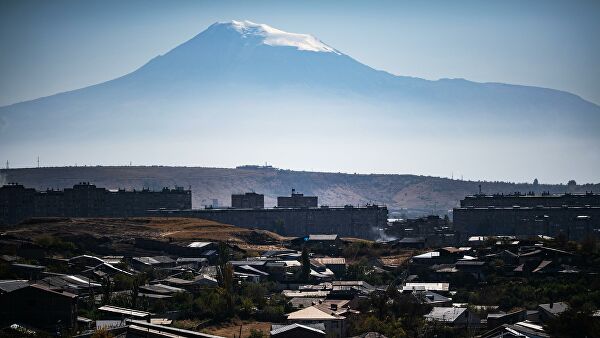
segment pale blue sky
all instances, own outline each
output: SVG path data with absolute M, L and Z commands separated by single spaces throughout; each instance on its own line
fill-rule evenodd
M 569 91 L 595 103 L 600 102 L 600 1 L 595 1 L 379 1 L 97 1 L 13 1 L 1 0 L 0 8 L 0 106 L 81 87 L 109 80 L 132 71 L 157 55 L 164 53 L 192 37 L 216 21 L 241 20 L 245 19 L 270 25 L 287 31 L 313 34 L 326 43 L 370 66 L 397 74 L 433 79 L 459 77 L 482 82 L 488 81 L 541 86 Z

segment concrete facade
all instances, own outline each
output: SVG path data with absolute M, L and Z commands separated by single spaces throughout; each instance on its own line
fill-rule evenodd
M 320 233 L 337 234 L 343 237 L 354 237 L 372 239 L 377 238 L 378 230 L 386 225 L 388 212 L 387 207 L 374 205 L 360 207 L 346 207 L 294 208 L 239 209 L 207 209 L 154 211 L 152 215 L 161 216 L 192 217 L 206 219 L 247 228 L 255 228 L 273 231 L 286 236 L 302 236 L 313 233 Z
M 463 200 L 460 208 L 455 208 L 453 214 L 455 231 L 459 233 L 462 241 L 473 235 L 519 235 L 523 236 L 532 235 L 546 235 L 555 237 L 562 233 L 570 240 L 581 240 L 588 236 L 600 234 L 600 195 L 588 193 L 579 195 L 568 194 L 557 196 L 538 196 L 516 195 L 502 196 L 498 195 L 490 196 L 481 195 L 468 197 Z
M 305 208 L 303 207 L 309 208 L 311 207 L 316 208 L 318 205 L 318 197 L 314 196 L 304 196 L 303 194 L 294 192 L 296 191 L 293 188 L 291 196 L 281 196 L 277 198 L 277 206 L 285 208 Z
M 191 191 L 176 187 L 175 189 L 164 188 L 160 191 L 151 191 L 147 189 L 129 191 L 121 190 L 113 191 L 103 188 L 99 188 L 92 184 L 84 182 L 63 190 L 53 190 L 39 191 L 16 184 L 11 184 L 0 187 L 0 224 L 15 224 L 31 217 L 126 217 L 145 216 L 148 209 L 191 209 Z
M 264 194 L 258 194 L 254 192 L 249 192 L 244 194 L 232 194 L 231 199 L 231 208 L 264 208 Z

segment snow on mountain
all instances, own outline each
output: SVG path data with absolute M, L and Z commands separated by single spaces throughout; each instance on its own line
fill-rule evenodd
M 262 44 L 273 46 L 285 46 L 294 47 L 299 50 L 318 52 L 329 52 L 337 54 L 342 54 L 333 48 L 325 44 L 313 36 L 306 34 L 290 33 L 277 29 L 265 24 L 257 24 L 247 20 L 241 21 L 234 21 L 228 22 L 217 23 L 214 25 L 222 25 L 230 27 L 240 33 L 245 38 L 262 37 Z

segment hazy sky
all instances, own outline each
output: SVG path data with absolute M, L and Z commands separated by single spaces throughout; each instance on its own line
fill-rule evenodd
M 313 34 L 326 43 L 370 66 L 397 74 L 433 79 L 452 78 L 542 86 L 569 91 L 600 104 L 600 1 L 422 1 L 105 1 L 13 1 L 1 0 L 0 8 L 0 106 L 102 82 L 131 72 L 155 56 L 164 53 L 197 34 L 216 21 L 244 19 L 267 24 L 287 31 Z

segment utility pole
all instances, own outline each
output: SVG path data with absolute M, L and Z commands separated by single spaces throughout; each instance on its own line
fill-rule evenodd
M 40 165 L 39 156 L 37 156 L 37 168 L 40 168 Z
M 6 168 L 8 171 L 9 167 L 9 162 L 7 159 L 6 164 Z

